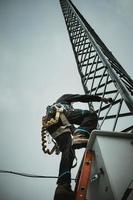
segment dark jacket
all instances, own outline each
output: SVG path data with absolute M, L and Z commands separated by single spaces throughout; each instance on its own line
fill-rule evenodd
M 71 94 L 65 94 L 59 98 L 55 103 L 56 105 L 56 103 L 63 104 L 65 106 L 66 110 L 68 109 L 68 111 L 65 112 L 68 112 L 69 115 L 69 110 L 73 109 L 74 109 L 71 104 L 72 103 L 77 102 L 81 102 L 86 103 L 94 101 L 97 102 L 101 101 L 101 97 L 94 95 L 87 95 Z M 63 125 L 61 120 L 60 119 L 58 123 L 51 126 L 46 129 L 50 132 L 49 133 L 51 134 L 56 131 L 59 127 Z M 67 113 L 64 114 L 67 116 Z
M 65 94 L 59 98 L 56 102 L 57 103 L 67 104 L 71 105 L 69 104 L 76 102 L 81 102 L 85 103 L 90 102 L 97 102 L 101 101 L 101 97 L 100 97 L 96 95 L 86 95 L 72 94 Z

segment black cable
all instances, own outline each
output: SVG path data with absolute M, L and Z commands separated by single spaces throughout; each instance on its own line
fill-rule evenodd
M 50 176 L 36 175 L 27 173 L 23 173 L 12 171 L 4 170 L 0 170 L 0 173 L 6 173 L 16 175 L 27 177 L 32 178 L 56 178 L 56 179 L 59 177 L 55 176 Z M 71 178 L 71 180 L 76 180 L 72 178 Z

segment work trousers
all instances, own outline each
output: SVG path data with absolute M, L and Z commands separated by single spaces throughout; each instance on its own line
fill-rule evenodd
M 67 114 L 67 118 L 71 124 L 79 125 L 78 129 L 77 127 L 77 132 L 81 133 L 85 134 L 89 139 L 90 134 L 92 131 L 93 130 L 97 128 L 97 124 L 98 120 L 97 115 L 95 112 L 91 112 L 87 110 L 75 109 L 70 111 Z
M 71 180 L 71 170 L 74 158 L 75 158 L 75 151 L 72 147 L 72 139 L 70 133 L 71 132 L 66 132 L 56 138 L 56 141 L 62 154 L 61 157 L 59 172 L 57 183 L 58 184 L 63 184 L 67 183 L 70 184 Z
M 57 143 L 59 146 L 60 151 L 62 152 L 60 165 L 59 172 L 59 177 L 57 181 L 57 184 L 61 184 L 66 183 L 70 184 L 71 180 L 71 170 L 73 162 L 75 156 L 75 152 L 72 146 L 72 140 L 71 136 L 69 132 L 67 132 L 62 134 L 56 138 Z M 90 111 L 86 110 L 75 109 L 75 110 L 70 111 L 66 114 L 67 118 L 71 124 L 75 124 L 80 126 L 77 128 L 78 132 L 82 134 L 82 133 L 86 135 L 87 132 L 87 136 L 89 139 L 89 136 L 92 130 L 96 129 L 97 125 L 97 116 L 95 112 L 91 113 Z

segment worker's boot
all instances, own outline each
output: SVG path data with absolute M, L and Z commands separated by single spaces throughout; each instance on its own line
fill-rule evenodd
M 86 131 L 86 128 L 82 128 L 84 127 L 75 129 L 74 133 L 73 134 L 73 148 L 75 149 L 86 148 L 88 141 L 88 140 L 90 136 L 90 134 L 87 129 Z
M 74 135 L 73 136 L 72 142 L 73 140 L 72 145 L 74 149 L 86 148 L 88 142 L 88 138 L 85 138 L 87 137 L 83 134 L 77 133 Z
M 55 191 L 54 200 L 74 200 L 74 196 L 75 196 L 73 191 L 71 190 L 71 186 L 68 184 L 59 184 L 56 189 Z
M 75 130 L 73 134 L 73 136 L 78 137 L 76 136 L 82 137 L 88 139 L 89 139 L 90 136 L 90 132 L 84 128 L 80 128 L 82 129 L 79 128 L 75 129 Z

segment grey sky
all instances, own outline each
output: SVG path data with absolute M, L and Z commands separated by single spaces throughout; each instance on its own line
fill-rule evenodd
M 83 93 L 70 42 L 68 37 L 66 28 L 58 0 L 1 0 L 0 3 L 0 90 L 0 120 L 1 128 L 0 137 L 0 169 L 11 170 L 36 174 L 51 175 L 57 175 L 60 157 L 43 155 L 40 138 L 41 118 L 46 106 L 54 101 L 61 95 L 66 92 L 77 93 Z M 132 10 L 133 4 L 132 0 L 114 0 L 110 1 L 104 0 L 73 0 L 74 3 L 99 35 L 128 73 L 132 76 L 133 72 L 132 61 L 132 53 L 131 48 L 133 45 L 132 34 L 133 36 L 133 17 Z M 31 179 L 10 175 L 0 174 L 0 192 L 1 200 L 45 200 L 52 200 L 56 180 L 38 179 Z M 78 151 L 79 158 L 83 152 Z M 76 169 L 73 174 L 74 177 Z

